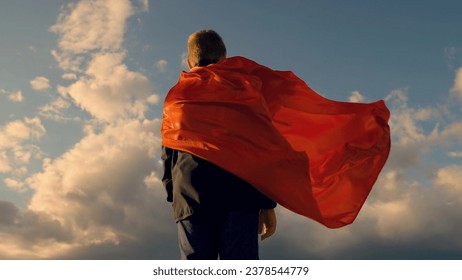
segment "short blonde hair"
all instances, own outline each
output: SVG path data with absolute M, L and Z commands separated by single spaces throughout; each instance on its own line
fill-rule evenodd
M 202 61 L 207 60 L 213 62 L 217 62 L 222 59 L 226 58 L 226 48 L 224 43 L 220 35 L 216 32 L 212 30 L 201 30 L 191 34 L 188 39 L 188 62 L 190 65 L 190 67 L 196 66 Z

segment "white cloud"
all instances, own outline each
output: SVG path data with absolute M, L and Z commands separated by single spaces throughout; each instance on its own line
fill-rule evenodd
M 45 129 L 42 124 L 39 118 L 24 118 L 24 121 L 13 121 L 8 123 L 4 126 L 0 128 L 0 147 L 10 147 L 15 145 L 18 141 L 32 139 L 37 140 L 45 134 Z
M 445 175 L 456 175 L 461 171 L 446 167 L 443 167 L 436 171 L 438 175 L 434 185 L 430 186 L 426 186 L 418 181 L 407 179 L 404 173 L 394 181 L 388 183 L 394 185 L 392 192 L 385 190 L 381 190 L 381 196 L 377 196 L 366 204 L 363 218 L 366 223 L 365 225 L 388 240 L 400 244 L 425 242 L 425 240 L 437 240 L 438 236 L 444 236 L 445 241 L 438 245 L 440 250 L 444 248 L 444 243 L 452 243 L 456 250 L 462 249 L 462 242 L 457 242 L 458 238 L 462 232 L 462 228 L 458 219 L 455 215 L 450 214 L 453 210 L 455 214 L 462 211 L 462 199 L 454 200 L 450 197 L 460 197 L 462 194 L 462 189 L 455 189 L 454 181 Z M 383 187 L 380 183 L 375 188 Z M 443 188 L 443 184 L 449 186 Z
M 349 96 L 349 101 L 352 102 L 358 103 L 360 102 L 364 102 L 364 98 L 359 91 L 353 91 L 350 97 Z
M 147 12 L 149 11 L 149 0 L 138 0 L 140 4 L 142 11 Z
M 440 130 L 437 127 L 430 137 L 430 140 L 436 143 L 441 144 L 446 144 L 446 145 L 454 143 L 457 144 L 461 144 L 462 142 L 462 122 L 454 122 L 447 125 L 447 126 Z
M 107 0 L 97 2 L 86 0 L 82 0 L 75 4 L 69 5 L 60 15 L 56 24 L 50 29 L 59 35 L 59 50 L 52 53 L 62 68 L 67 73 L 62 78 L 71 79 L 78 79 L 75 73 L 79 73 L 79 79 L 67 86 L 58 85 L 57 90 L 65 99 L 70 99 L 77 105 L 88 112 L 99 121 L 112 122 L 134 118 L 143 119 L 148 106 L 159 99 L 153 92 L 150 81 L 142 73 L 130 71 L 123 61 L 127 54 L 122 45 L 124 37 L 126 20 L 135 12 L 131 2 L 127 0 L 114 2 Z M 144 8 L 148 8 L 148 2 L 140 2 Z M 57 106 L 45 108 L 49 111 Z
M 24 99 L 23 94 L 22 96 L 22 92 L 23 91 L 19 90 L 15 92 L 10 94 L 8 97 L 9 100 L 16 103 L 22 102 Z
M 31 143 L 36 142 L 44 135 L 46 131 L 39 118 L 24 118 L 24 120 L 18 120 L 10 122 L 1 127 L 0 128 L 0 173 L 7 173 L 12 172 L 16 175 L 23 175 L 26 167 L 32 158 L 40 158 L 42 154 L 40 148 Z
M 121 124 L 105 126 L 99 134 L 90 133 L 72 148 L 57 159 L 44 159 L 43 170 L 31 176 L 26 182 L 34 191 L 27 209 L 20 209 L 8 202 L 0 201 L 0 228 L 3 242 L 0 243 L 0 255 L 8 258 L 101 258 L 103 251 L 108 250 L 106 259 L 114 257 L 114 250 L 119 250 L 119 256 L 125 256 L 135 249 L 133 258 L 140 258 L 141 248 L 146 251 L 146 255 L 162 258 L 166 255 L 172 257 L 176 252 L 175 240 L 170 241 L 174 251 L 157 251 L 164 246 L 165 241 L 173 238 L 172 231 L 174 224 L 161 182 L 159 174 L 160 167 L 157 160 L 160 143 L 160 120 L 146 121 L 133 120 Z M 3 182 L 13 189 L 24 189 L 24 183 L 13 178 L 7 178 Z
M 462 165 L 449 165 L 438 170 L 435 181 L 436 181 L 437 185 L 444 187 L 448 193 L 450 195 L 454 197 L 454 199 L 458 199 L 461 204 L 462 202 L 462 186 L 461 182 L 462 174 Z
M 153 97 L 150 81 L 142 74 L 137 72 L 133 72 L 127 69 L 126 65 L 122 62 L 126 53 L 118 53 L 107 53 L 95 54 L 86 71 L 86 75 L 71 85 L 65 88 L 61 88 L 60 92 L 64 93 L 71 97 L 77 105 L 89 112 L 97 119 L 110 122 L 122 119 L 137 118 L 143 118 L 149 102 Z
M 152 121 L 134 121 L 112 126 L 106 126 L 100 134 L 89 134 L 70 150 L 57 159 L 45 161 L 43 171 L 33 175 L 27 182 L 35 191 L 28 208 L 29 213 L 40 213 L 46 221 L 55 221 L 55 225 L 60 232 L 73 237 L 53 242 L 55 250 L 47 247 L 45 240 L 37 239 L 35 246 L 27 248 L 30 256 L 47 258 L 66 253 L 62 251 L 63 246 L 68 250 L 105 244 L 118 244 L 123 241 L 136 240 L 147 232 L 161 234 L 165 225 L 172 221 L 168 211 L 167 202 L 160 203 L 165 197 L 159 176 L 156 171 L 159 167 L 155 159 L 159 151 L 160 141 L 158 135 L 160 120 Z M 26 251 L 22 242 L 8 247 L 14 251 Z M 9 185 L 15 185 L 15 181 L 9 181 Z
M 159 95 L 155 94 L 154 94 L 150 96 L 146 99 L 146 102 L 149 104 L 155 104 L 159 103 L 160 100 Z
M 76 80 L 77 78 L 76 74 L 72 73 L 64 73 L 62 76 L 63 79 L 68 80 Z
M 5 151 L 2 151 L 0 147 L 0 173 L 6 173 L 11 171 L 12 169 L 11 165 L 10 167 L 10 162 L 8 157 Z
M 67 53 L 61 53 L 55 50 L 51 50 L 51 54 L 55 59 L 58 63 L 60 68 L 66 71 L 81 72 L 82 72 L 81 68 L 83 63 L 84 63 L 85 57 L 81 56 L 77 56 L 77 57 L 71 54 Z
M 68 114 L 66 114 L 66 109 L 70 108 L 71 104 L 70 102 L 61 97 L 58 97 L 48 104 L 42 105 L 44 106 L 39 107 L 39 115 L 43 118 L 60 122 L 75 121 L 80 121 L 80 118 L 76 116 L 73 117 Z
M 162 72 L 165 71 L 168 64 L 168 62 L 166 60 L 162 59 L 158 61 L 155 64 L 155 66 L 157 70 Z
M 7 187 L 17 191 L 20 192 L 21 192 L 25 191 L 24 187 L 23 189 L 24 183 L 15 179 L 11 178 L 6 178 L 5 180 L 4 178 L 4 183 Z
M 414 112 L 414 118 L 418 121 L 425 121 L 430 120 L 433 118 L 438 118 L 440 114 L 440 113 L 437 109 L 433 108 L 420 108 Z
M 448 153 L 448 156 L 450 157 L 459 158 L 457 157 L 462 157 L 462 151 L 452 151 Z
M 35 90 L 40 91 L 45 91 L 49 89 L 50 88 L 49 79 L 45 77 L 41 76 L 37 76 L 32 80 L 30 82 L 31 87 Z
M 59 37 L 59 48 L 65 53 L 72 53 L 76 54 L 83 53 L 97 49 L 108 51 L 118 51 L 122 46 L 123 38 L 125 31 L 125 22 L 133 13 L 133 9 L 129 0 L 114 1 L 108 0 L 93 1 L 89 0 L 82 0 L 77 3 L 69 4 L 61 13 L 58 18 L 57 23 L 50 28 L 51 31 L 57 33 Z
M 462 99 L 462 68 L 459 68 L 456 72 L 456 76 L 454 82 L 454 84 L 451 90 L 451 94 L 454 96 Z
M 80 73 L 85 71 L 85 65 L 88 61 L 87 56 L 92 53 L 105 53 L 118 52 L 122 51 L 122 45 L 126 28 L 125 24 L 127 19 L 135 12 L 130 1 L 126 0 L 115 1 L 107 0 L 96 1 L 86 0 L 81 0 L 78 2 L 67 5 L 62 11 L 58 17 L 56 24 L 49 29 L 58 35 L 58 50 L 52 50 L 51 53 L 63 70 L 67 71 L 65 78 L 71 78 L 70 74 Z
M 0 88 L 0 94 L 3 94 L 8 95 L 8 100 L 9 100 L 15 103 L 19 103 L 23 101 L 24 99 L 23 95 L 21 90 L 16 91 L 14 92 L 10 92 L 4 89 Z
M 181 67 L 186 70 L 189 69 L 187 54 L 187 52 L 183 52 L 181 56 Z
M 390 120 L 391 134 L 397 139 L 397 143 L 404 145 L 409 144 L 414 144 L 420 142 L 426 141 L 426 136 L 423 131 L 423 130 L 417 123 L 415 116 L 415 110 L 408 107 L 407 101 L 408 101 L 407 95 L 405 89 L 399 89 L 391 92 L 389 96 L 385 99 L 393 103 L 394 109 L 393 113 L 391 115 Z

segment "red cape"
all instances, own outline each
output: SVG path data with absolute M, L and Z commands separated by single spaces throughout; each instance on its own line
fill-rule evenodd
M 328 227 L 335 228 L 352 223 L 360 210 L 387 159 L 390 150 L 389 111 L 383 101 L 367 104 L 340 102 L 329 100 L 317 94 L 292 72 L 284 71 L 275 71 L 242 57 L 234 57 L 206 67 L 197 67 L 182 73 L 177 84 L 170 90 L 165 100 L 162 127 L 162 142 L 164 146 L 188 152 L 213 163 L 247 181 L 276 202 L 292 211 L 315 220 Z

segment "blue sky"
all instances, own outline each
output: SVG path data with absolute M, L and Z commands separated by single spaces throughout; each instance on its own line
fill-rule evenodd
M 369 102 L 384 98 L 391 111 L 392 147 L 390 158 L 355 223 L 342 229 L 332 230 L 278 207 L 279 228 L 275 236 L 261 243 L 261 257 L 267 259 L 445 259 L 462 257 L 462 224 L 459 214 L 462 210 L 462 34 L 461 3 L 456 1 L 300 1 L 122 0 L 118 1 L 8 0 L 0 4 L 0 234 L 0 259 L 114 258 L 119 259 L 177 259 L 176 228 L 159 179 L 161 175 L 159 130 L 163 97 L 184 69 L 187 35 L 200 29 L 214 29 L 223 36 L 229 56 L 242 55 L 277 70 L 291 70 L 319 93 L 331 99 L 355 102 Z

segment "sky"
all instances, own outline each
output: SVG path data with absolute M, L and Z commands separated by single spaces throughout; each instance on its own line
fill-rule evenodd
M 5 0 L 0 3 L 0 259 L 179 259 L 176 228 L 161 180 L 160 127 L 163 100 L 185 67 L 186 41 L 189 34 L 200 29 L 214 29 L 223 36 L 229 56 L 244 56 L 277 70 L 291 70 L 322 96 L 339 101 L 369 102 L 384 99 L 391 112 L 392 151 L 388 160 L 359 215 L 352 225 L 333 230 L 277 206 L 278 230 L 274 236 L 260 243 L 260 258 L 269 259 L 462 259 L 462 87 L 462 1 L 366 1 L 294 0 L 288 1 L 130 0 Z

